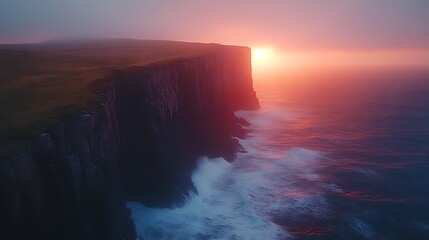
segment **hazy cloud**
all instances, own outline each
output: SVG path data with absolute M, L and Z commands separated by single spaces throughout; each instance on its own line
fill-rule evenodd
M 75 0 L 71 1 L 47 0 L 0 0 L 0 42 L 17 41 L 22 42 L 67 37 L 120 37 L 154 39 L 172 39 L 192 41 L 218 42 L 236 44 L 271 44 L 288 48 L 414 48 L 429 47 L 429 0 L 313 0 L 223 0 Z

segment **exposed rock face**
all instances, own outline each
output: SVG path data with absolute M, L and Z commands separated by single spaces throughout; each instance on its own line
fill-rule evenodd
M 134 68 L 115 73 L 100 93 L 106 98 L 104 103 L 51 127 L 28 141 L 25 153 L 10 159 L 0 161 L 0 239 L 135 239 L 135 229 L 125 205 L 125 198 L 137 200 L 149 205 L 168 206 L 176 202 L 193 187 L 190 177 L 197 155 L 220 156 L 233 160 L 239 143 L 231 136 L 238 132 L 240 120 L 235 118 L 233 112 L 238 109 L 253 109 L 259 107 L 252 84 L 249 48 L 238 47 L 220 47 L 214 54 L 196 59 L 179 60 L 147 68 Z
M 118 167 L 118 157 L 119 135 L 116 117 L 114 88 L 111 83 L 103 92 L 105 102 L 100 106 L 94 109 L 90 109 L 59 124 L 52 126 L 45 132 L 41 132 L 28 141 L 26 152 L 13 158 L 0 161 L 0 189 L 1 193 L 0 204 L 0 239 L 123 239 L 129 232 L 133 233 L 133 226 L 125 205 Z
M 234 128 L 238 123 L 233 113 L 237 109 L 253 109 L 258 107 L 258 102 L 253 90 L 251 74 L 250 52 L 249 48 L 232 47 L 221 49 L 211 56 L 184 61 L 178 61 L 159 68 L 137 69 L 120 73 L 116 82 L 117 98 L 118 119 L 121 135 L 121 162 L 127 192 L 130 199 L 141 201 L 148 205 L 168 206 L 177 202 L 192 187 L 191 178 L 191 172 L 198 156 L 206 155 L 211 156 L 222 156 L 230 160 L 234 158 L 238 143 L 231 135 Z

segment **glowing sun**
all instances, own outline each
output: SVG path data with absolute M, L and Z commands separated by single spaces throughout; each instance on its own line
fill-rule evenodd
M 252 62 L 254 66 L 256 65 L 258 66 L 265 65 L 269 64 L 270 60 L 271 59 L 273 54 L 273 50 L 270 48 L 252 48 Z
M 268 54 L 266 49 L 255 49 L 253 52 L 253 57 L 256 59 L 265 59 L 267 57 L 267 53 Z

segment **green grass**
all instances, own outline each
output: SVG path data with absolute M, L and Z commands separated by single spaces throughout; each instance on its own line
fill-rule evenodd
M 132 66 L 149 66 L 180 58 L 192 58 L 207 54 L 219 45 L 213 44 L 205 44 L 164 41 L 126 40 L 112 39 L 110 40 L 87 40 L 21 45 L 0 45 L 0 158 L 7 157 L 22 151 L 22 143 L 29 136 L 70 115 L 85 109 L 91 104 L 101 101 L 100 97 L 95 93 L 96 86 L 101 86 L 103 78 L 107 77 L 115 70 L 125 69 Z

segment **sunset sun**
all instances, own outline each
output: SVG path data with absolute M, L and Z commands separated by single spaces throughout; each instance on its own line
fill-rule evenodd
M 252 56 L 252 61 L 253 65 L 264 65 L 269 63 L 271 58 L 272 58 L 273 52 L 274 51 L 270 48 L 252 48 L 252 52 L 251 50 Z
M 265 59 L 267 56 L 267 49 L 255 49 L 253 52 L 253 57 L 256 59 Z
M 254 75 L 256 76 L 260 74 L 265 74 L 270 71 L 277 65 L 278 55 L 272 47 L 260 46 L 262 47 L 258 46 L 256 47 L 252 47 L 251 50 L 251 59 L 253 71 Z

